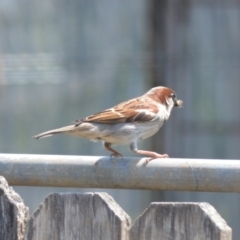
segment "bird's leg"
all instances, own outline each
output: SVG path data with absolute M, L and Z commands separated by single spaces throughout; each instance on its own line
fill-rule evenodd
M 122 157 L 122 154 L 118 152 L 112 148 L 111 147 L 112 144 L 108 142 L 104 142 L 104 145 L 105 149 L 113 153 L 112 154 L 111 156 Z
M 150 161 L 157 158 L 166 158 L 170 157 L 166 154 L 164 154 L 162 155 L 155 152 L 143 150 L 138 150 L 137 142 L 134 142 L 130 144 L 130 148 L 132 152 L 133 151 L 135 153 L 149 156 L 152 158 L 148 158 L 145 163 L 146 164 Z

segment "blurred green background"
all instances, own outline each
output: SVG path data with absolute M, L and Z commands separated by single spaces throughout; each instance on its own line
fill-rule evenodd
M 112 106 L 122 101 L 141 95 L 154 86 L 163 85 L 173 88 L 184 102 L 184 108 L 174 110 L 169 120 L 155 137 L 141 143 L 141 147 L 168 154 L 174 158 L 240 159 L 240 129 L 239 125 L 240 77 L 240 1 L 226 1 L 180 0 L 176 1 L 140 0 L 129 1 L 123 0 L 94 0 L 86 1 L 80 0 L 60 1 L 46 0 L 41 1 L 31 0 L 2 0 L 0 5 L 0 152 L 5 153 L 84 155 L 110 155 L 103 147 L 101 143 L 93 143 L 83 139 L 66 136 L 58 136 L 37 141 L 30 137 L 41 132 L 67 125 L 73 121 Z M 134 219 L 153 201 L 200 201 L 212 204 L 233 229 L 233 239 L 240 239 L 240 194 L 220 193 L 169 192 L 131 190 L 75 189 L 28 187 L 14 187 L 33 212 L 48 193 L 68 191 L 108 191 L 127 213 Z M 128 146 L 116 148 L 125 155 L 133 156 Z

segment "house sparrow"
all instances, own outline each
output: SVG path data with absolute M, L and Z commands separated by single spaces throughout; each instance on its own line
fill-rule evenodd
M 147 162 L 156 158 L 168 158 L 167 154 L 162 155 L 155 152 L 143 150 L 139 150 L 137 145 L 140 140 L 148 138 L 155 134 L 169 117 L 173 107 L 180 107 L 184 104 L 181 100 L 177 100 L 175 92 L 169 88 L 160 86 L 153 88 L 143 95 L 121 103 L 113 107 L 79 120 L 76 120 L 73 125 L 63 127 L 38 134 L 34 138 L 38 139 L 62 133 L 88 139 L 94 141 L 103 140 L 105 149 L 111 152 L 113 156 L 121 156 L 123 155 L 111 147 L 112 144 L 129 144 L 131 150 L 135 153 L 146 155 L 152 157 Z

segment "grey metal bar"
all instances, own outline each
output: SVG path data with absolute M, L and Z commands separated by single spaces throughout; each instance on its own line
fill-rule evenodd
M 110 188 L 133 189 L 169 190 L 186 191 L 240 192 L 240 161 L 236 160 L 221 160 L 199 159 L 158 159 L 151 161 L 146 167 L 144 164 L 146 158 L 133 158 L 121 157 L 110 159 L 109 157 L 85 156 L 44 155 L 12 154 L 0 154 L 0 175 L 4 176 L 10 185 L 27 186 L 44 186 L 67 187 L 92 188 Z

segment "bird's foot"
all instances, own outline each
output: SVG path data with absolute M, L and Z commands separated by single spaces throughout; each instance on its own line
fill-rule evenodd
M 147 158 L 145 161 L 145 166 L 151 161 L 158 158 L 168 158 L 170 157 L 166 154 L 161 154 L 163 155 L 155 153 L 154 153 L 151 158 Z
M 112 160 L 117 157 L 123 157 L 123 155 L 119 153 L 112 153 L 110 156 L 111 161 Z

